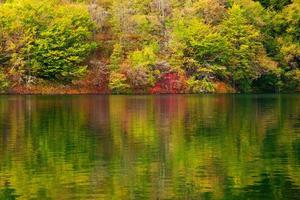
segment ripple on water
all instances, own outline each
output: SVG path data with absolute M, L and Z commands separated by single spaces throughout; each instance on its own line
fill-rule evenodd
M 139 96 L 92 96 L 0 96 L 0 198 L 9 199 L 81 199 L 220 199 L 228 200 L 245 199 L 300 199 L 300 105 L 300 95 L 187 95 Z

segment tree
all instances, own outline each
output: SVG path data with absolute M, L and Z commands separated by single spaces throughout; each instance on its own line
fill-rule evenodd
M 228 62 L 229 56 L 228 51 L 229 45 L 223 36 L 219 33 L 217 29 L 210 25 L 205 24 L 200 20 L 196 18 L 191 19 L 186 19 L 178 20 L 174 27 L 173 35 L 173 39 L 171 43 L 171 47 L 174 52 L 173 61 L 173 65 L 179 64 L 187 73 L 188 76 L 193 76 L 196 80 L 200 79 L 216 77 L 221 79 L 226 77 L 226 65 Z
M 8 65 L 12 66 L 11 72 L 16 71 L 24 75 L 20 79 L 28 79 L 33 76 L 47 79 L 63 81 L 69 81 L 81 75 L 85 70 L 83 63 L 95 45 L 90 39 L 93 27 L 93 23 L 85 6 L 78 4 L 56 4 L 56 1 L 51 1 L 21 0 L 22 1 L 7 3 L 1 5 L 0 22 L 3 32 L 5 43 L 1 45 L 2 52 L 0 57 L 8 58 L 9 62 Z
M 274 41 L 276 42 L 276 47 L 278 50 L 275 55 L 277 59 L 280 63 L 282 67 L 282 80 L 284 84 L 283 88 L 284 90 L 293 91 L 298 90 L 300 85 L 299 73 L 300 67 L 300 44 L 299 40 L 300 34 L 300 0 L 295 0 L 293 3 L 287 6 L 280 12 L 275 16 L 272 22 L 273 28 Z
M 110 57 L 110 69 L 111 71 L 115 71 L 119 69 L 120 67 L 120 63 L 121 65 L 123 50 L 122 52 L 122 47 L 120 43 L 116 43 L 113 48 L 113 51 Z
M 280 51 L 283 56 L 285 62 L 292 68 L 300 68 L 300 44 L 299 40 L 300 34 L 300 1 L 295 0 L 292 4 L 288 6 L 279 14 L 278 15 L 276 19 L 277 23 L 274 25 L 278 26 L 275 28 L 279 31 L 279 35 L 278 40 L 277 40 L 281 47 Z
M 41 32 L 39 37 L 36 40 L 33 49 L 33 58 L 32 65 L 37 71 L 38 76 L 45 78 L 51 79 L 64 80 L 68 81 L 81 75 L 85 72 L 86 67 L 82 63 L 87 56 L 95 46 L 95 44 L 90 42 L 91 32 L 93 24 L 87 12 L 81 8 L 72 6 L 73 8 L 72 12 L 67 12 L 71 9 L 68 7 L 62 7 L 60 11 L 62 13 L 57 13 L 57 18 L 49 25 L 47 29 Z M 78 12 L 74 12 L 75 9 Z
M 113 93 L 119 94 L 120 93 L 128 93 L 130 91 L 130 87 L 128 83 L 127 82 L 126 76 L 124 74 L 116 72 L 112 72 L 110 75 L 109 83 L 109 87 Z
M 276 63 L 272 62 L 266 55 L 265 50 L 262 43 L 262 36 L 260 31 L 254 26 L 249 22 L 245 16 L 245 11 L 238 5 L 234 4 L 232 8 L 228 12 L 228 17 L 224 20 L 220 26 L 220 32 L 226 39 L 229 43 L 228 51 L 230 56 L 228 64 L 228 71 L 231 73 L 233 84 L 237 86 L 241 91 L 246 92 L 251 91 L 251 85 L 253 81 L 258 78 L 263 74 L 271 70 L 276 68 Z

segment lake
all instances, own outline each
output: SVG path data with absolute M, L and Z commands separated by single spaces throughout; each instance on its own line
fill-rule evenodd
M 229 200 L 258 199 L 266 200 L 277 199 L 300 200 L 300 95 L 285 94 L 287 95 L 172 95 L 150 96 L 98 96 L 94 95 L 62 96 L 0 96 L 0 199 L 35 199 L 39 200 L 58 199 L 117 199 L 223 199 Z

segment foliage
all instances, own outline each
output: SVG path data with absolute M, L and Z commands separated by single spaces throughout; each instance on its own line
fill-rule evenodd
M 187 81 L 189 89 L 190 92 L 193 93 L 211 93 L 215 91 L 215 87 L 214 87 L 213 83 L 206 78 L 205 78 L 201 80 L 197 80 L 193 77 Z
M 300 1 L 296 0 L 293 3 L 285 7 L 284 7 L 282 11 L 278 13 L 272 22 L 276 42 L 278 51 L 276 55 L 282 66 L 283 73 L 282 78 L 283 86 L 283 90 L 292 91 L 299 90 L 299 79 L 300 59 L 300 44 L 299 40 L 300 32 L 300 14 L 299 16 L 300 8 Z
M 292 68 L 296 67 L 300 68 L 299 62 L 300 58 L 300 44 L 299 40 L 300 32 L 300 14 L 299 16 L 300 8 L 300 3 L 299 1 L 295 1 L 294 3 L 288 6 L 277 16 L 275 24 L 275 27 L 278 32 L 279 36 L 277 40 L 280 46 L 280 53 L 282 54 L 283 58 L 287 65 L 291 66 Z
M 129 84 L 131 88 L 137 91 L 144 91 L 148 88 L 153 85 L 154 81 L 154 78 L 149 69 L 144 68 L 140 67 L 135 67 L 137 68 L 128 68 L 126 71 L 126 76 L 128 80 Z
M 110 70 L 114 71 L 120 68 L 120 66 L 122 59 L 122 47 L 120 43 L 116 43 L 113 48 L 113 51 L 110 57 Z
M 53 79 L 58 79 L 67 80 L 82 75 L 85 71 L 86 67 L 81 65 L 83 61 L 89 53 L 94 48 L 94 44 L 90 44 L 88 41 L 90 34 L 89 30 L 92 25 L 88 15 L 81 14 L 77 13 L 75 16 L 70 12 L 71 16 L 67 16 L 69 7 L 62 10 L 66 19 L 60 17 L 56 23 L 54 20 L 52 27 L 48 27 L 48 29 L 40 33 L 40 37 L 37 39 L 33 48 L 33 68 L 37 67 L 37 74 L 42 77 Z
M 108 88 L 109 78 L 109 66 L 104 63 L 99 61 L 100 60 L 91 60 L 90 63 L 88 72 L 84 78 L 77 81 L 74 83 L 80 87 L 90 88 L 95 89 L 95 88 L 99 91 L 103 92 L 107 92 Z
M 283 84 L 282 80 L 281 79 L 281 73 L 283 73 L 279 70 L 275 71 L 265 74 L 260 77 L 254 81 L 253 80 L 253 85 L 254 91 L 259 92 L 279 92 L 282 90 Z
M 5 74 L 1 71 L 0 72 L 0 93 L 4 92 L 8 89 L 10 84 L 8 79 Z
M 114 93 L 128 93 L 130 88 L 129 84 L 127 82 L 126 76 L 124 74 L 116 72 L 112 72 L 110 75 L 109 82 L 109 89 Z
M 285 73 L 284 76 L 283 80 L 285 84 L 284 86 L 284 90 L 287 91 L 292 91 L 299 90 L 300 84 L 300 69 L 294 69 L 296 70 L 292 70 Z
M 238 5 L 234 4 L 232 8 L 228 11 L 229 15 L 222 23 L 220 27 L 221 29 L 221 33 L 226 39 L 229 43 L 228 51 L 230 56 L 228 64 L 229 64 L 228 70 L 232 75 L 232 80 L 238 87 L 241 91 L 246 92 L 251 90 L 252 81 L 260 77 L 264 73 L 276 67 L 275 65 L 265 65 L 265 63 L 271 64 L 271 62 L 268 62 L 269 59 L 266 55 L 265 51 L 263 47 L 262 38 L 260 31 L 249 22 L 245 16 L 245 11 Z
M 156 54 L 158 51 L 158 45 L 154 43 L 153 44 L 146 46 L 141 50 L 136 50 L 129 54 L 129 58 L 130 62 L 133 67 L 147 67 L 151 66 L 155 64 L 157 60 L 157 56 Z
M 291 3 L 291 0 L 259 0 L 262 5 L 266 8 L 272 8 L 270 9 L 280 10 L 284 8 L 284 6 L 285 6 Z
M 11 58 L 9 65 L 19 69 L 22 73 L 44 78 L 63 81 L 69 81 L 85 73 L 86 67 L 82 64 L 92 49 L 95 48 L 95 44 L 90 42 L 91 32 L 93 28 L 93 24 L 87 11 L 83 5 L 71 4 L 55 4 L 57 1 L 49 1 L 21 0 L 21 1 L 3 4 L 1 7 L 0 23 L 3 28 L 3 32 L 5 43 L 2 47 L 3 51 L 2 56 Z
M 226 13 L 225 4 L 227 2 L 220 0 L 197 0 L 193 5 L 194 11 L 196 15 L 197 15 L 203 19 L 205 23 L 213 24 L 217 24 L 218 23 L 222 20 Z
M 58 0 L 11 0 L 0 3 L 0 62 L 4 69 L 6 78 L 12 83 L 10 87 L 17 85 L 26 86 L 39 83 L 41 79 L 58 84 L 71 84 L 84 83 L 85 87 L 113 88 L 114 93 L 118 91 L 116 85 L 121 85 L 121 92 L 126 88 L 134 92 L 152 90 L 166 92 L 186 92 L 186 86 L 180 86 L 173 90 L 172 80 L 182 80 L 182 85 L 189 79 L 191 90 L 202 92 L 213 91 L 211 85 L 222 83 L 239 92 L 266 91 L 270 92 L 299 90 L 297 75 L 300 68 L 300 0 L 256 0 L 195 0 L 191 1 L 187 0 L 101 0 L 97 1 L 77 0 L 68 1 Z M 86 66 L 92 59 L 105 65 L 105 70 Z M 200 89 L 203 85 L 208 89 Z M 109 82 L 109 76 L 114 77 Z M 121 78 L 118 84 L 117 77 Z
M 172 48 L 174 52 L 174 55 L 177 55 L 177 60 L 182 60 L 182 63 L 180 63 L 185 71 L 190 75 L 194 75 L 201 68 L 206 68 L 210 69 L 223 66 L 227 63 L 228 57 L 228 53 L 227 51 L 229 43 L 211 26 L 205 24 L 199 20 L 194 18 L 190 20 L 184 20 L 178 21 L 174 29 L 172 45 Z M 216 76 L 221 75 L 219 74 L 215 74 Z
M 181 93 L 186 91 L 186 79 L 184 75 L 180 74 L 180 72 L 167 72 L 169 73 L 165 73 L 161 74 L 158 80 L 155 85 L 151 88 L 150 89 L 150 93 L 154 94 L 159 93 L 170 93 L 168 94 L 177 93 Z

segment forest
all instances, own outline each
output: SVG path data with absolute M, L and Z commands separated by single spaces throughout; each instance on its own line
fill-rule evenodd
M 71 93 L 158 94 L 165 93 L 229 93 L 296 92 L 300 91 L 300 0 L 124 0 L 0 0 L 0 93 Z

